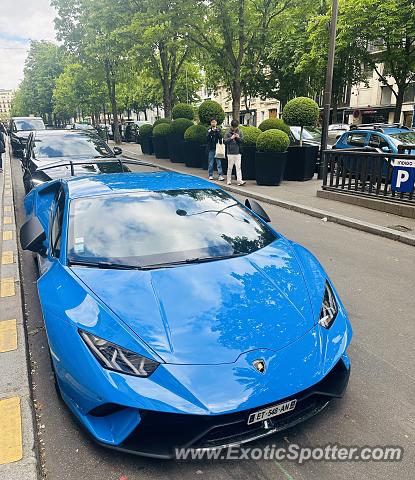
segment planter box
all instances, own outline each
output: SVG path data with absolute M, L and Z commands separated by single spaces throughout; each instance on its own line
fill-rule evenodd
M 156 158 L 161 159 L 168 159 L 169 157 L 167 138 L 164 136 L 160 136 L 156 137 L 153 137 L 153 145 L 154 151 Z
M 202 168 L 203 161 L 206 156 L 206 151 L 205 146 L 201 145 L 191 142 L 184 142 L 185 162 L 186 166 L 196 168 Z
M 184 141 L 180 136 L 174 135 L 170 135 L 167 140 L 169 157 L 172 163 L 184 163 L 183 147 Z
M 202 167 L 204 170 L 208 170 L 208 154 L 207 145 L 202 145 L 202 146 L 204 150 L 204 155 L 202 161 Z M 216 162 L 213 164 L 216 165 Z
M 243 180 L 256 180 L 255 169 L 255 159 L 256 147 L 252 145 L 243 146 L 241 160 L 242 176 Z
M 284 176 L 284 171 L 287 160 L 288 152 L 261 152 L 257 151 L 255 157 L 255 164 L 256 180 L 258 185 L 276 186 L 280 184 Z
M 288 149 L 288 157 L 284 175 L 284 180 L 299 181 L 306 181 L 313 178 L 316 167 L 317 159 L 319 150 L 317 146 L 303 145 L 302 147 L 298 146 L 290 146 Z
M 151 155 L 154 153 L 153 148 L 152 136 L 145 136 L 143 137 L 139 137 L 139 142 L 141 146 L 142 152 L 142 153 L 147 155 Z

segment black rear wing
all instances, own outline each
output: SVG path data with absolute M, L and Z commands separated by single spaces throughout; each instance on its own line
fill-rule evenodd
M 160 169 L 160 166 L 154 163 L 138 160 L 127 159 L 113 158 L 107 158 L 105 159 L 99 159 L 79 160 L 59 162 L 48 164 L 42 167 L 37 168 L 35 172 L 50 170 L 48 169 L 61 168 L 66 166 L 70 166 L 70 170 L 71 176 L 75 176 L 75 167 L 82 165 L 89 165 L 110 164 L 118 163 L 120 167 L 120 172 L 124 172 L 124 165 L 132 165 L 145 166 Z

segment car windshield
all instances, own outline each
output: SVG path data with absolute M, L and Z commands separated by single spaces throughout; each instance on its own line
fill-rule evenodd
M 129 194 L 121 194 L 72 200 L 70 208 L 70 223 L 68 241 L 68 262 L 109 262 L 119 264 L 142 266 L 155 266 L 163 264 L 205 260 L 252 253 L 274 241 L 277 237 L 270 228 L 258 221 L 256 217 L 223 191 L 212 189 L 201 189 L 197 190 L 175 190 Z
M 415 145 L 415 132 L 413 131 L 408 131 L 406 132 L 402 132 L 388 135 L 392 138 L 392 140 L 395 144 L 396 145 L 406 144 Z
M 304 127 L 303 132 L 303 140 L 306 140 L 321 141 L 321 131 L 319 128 L 315 127 Z M 292 126 L 294 127 L 290 127 L 293 134 L 296 140 L 300 140 L 300 136 L 301 128 L 296 126 Z
M 45 130 L 45 126 L 43 120 L 39 119 L 21 119 L 17 120 L 17 118 L 14 122 L 17 131 L 24 131 L 41 130 Z
M 35 138 L 33 150 L 35 158 L 81 157 L 91 158 L 110 157 L 114 156 L 110 150 L 98 135 L 94 135 L 81 133 L 78 134 L 66 132 L 61 134 L 40 135 Z

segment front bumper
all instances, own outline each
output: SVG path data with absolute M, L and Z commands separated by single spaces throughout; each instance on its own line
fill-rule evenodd
M 140 410 L 140 423 L 128 437 L 119 445 L 109 445 L 98 441 L 101 445 L 121 451 L 139 455 L 167 459 L 174 458 L 176 449 L 184 448 L 205 449 L 223 448 L 252 441 L 275 433 L 293 426 L 312 417 L 325 408 L 331 399 L 342 397 L 349 381 L 350 365 L 347 356 L 343 355 L 331 371 L 320 381 L 311 387 L 289 397 L 259 407 L 221 415 L 193 415 L 144 410 Z M 262 422 L 247 425 L 248 418 L 251 413 L 296 398 L 297 404 L 294 410 Z

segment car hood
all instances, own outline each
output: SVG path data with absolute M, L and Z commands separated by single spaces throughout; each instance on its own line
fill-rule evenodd
M 281 239 L 251 255 L 213 262 L 145 271 L 129 270 L 108 270 L 78 267 L 72 267 L 72 271 L 126 324 L 154 351 L 167 363 L 180 364 L 218 364 L 235 362 L 242 353 L 258 349 L 265 349 L 276 351 L 285 347 L 306 333 L 315 323 L 307 289 L 299 263 L 287 241 Z M 107 340 L 116 342 L 115 337 Z

